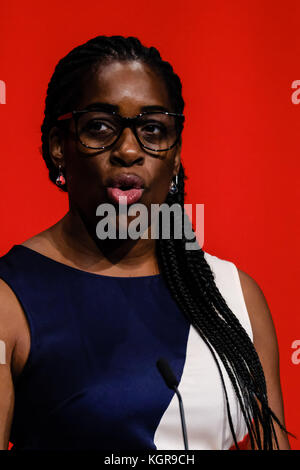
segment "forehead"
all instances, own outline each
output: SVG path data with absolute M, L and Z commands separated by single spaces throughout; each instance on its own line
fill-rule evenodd
M 128 116 L 139 113 L 141 108 L 145 106 L 162 106 L 171 111 L 171 105 L 164 80 L 153 70 L 147 65 L 139 61 L 121 62 L 117 61 L 103 65 L 100 65 L 87 81 L 82 94 L 79 106 L 83 107 L 94 102 L 102 102 L 118 106 L 120 113 Z

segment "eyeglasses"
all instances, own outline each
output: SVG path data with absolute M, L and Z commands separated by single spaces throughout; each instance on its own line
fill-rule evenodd
M 183 128 L 184 114 L 171 113 L 162 111 L 147 112 L 141 113 L 134 117 L 130 118 L 121 116 L 115 112 L 107 112 L 99 110 L 75 110 L 56 118 L 60 121 L 74 118 L 77 138 L 83 146 L 92 149 L 106 149 L 112 146 L 117 142 L 125 128 L 129 127 L 133 132 L 140 146 L 145 149 L 156 152 L 160 152 L 169 150 L 175 146 L 179 140 Z

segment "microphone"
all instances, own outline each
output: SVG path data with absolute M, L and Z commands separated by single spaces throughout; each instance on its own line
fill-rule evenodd
M 156 363 L 158 369 L 166 384 L 168 388 L 174 390 L 178 398 L 179 402 L 180 413 L 184 445 L 185 450 L 188 450 L 188 444 L 186 428 L 184 412 L 182 400 L 181 395 L 177 388 L 178 386 L 178 382 L 173 372 L 168 363 L 164 358 L 160 358 Z

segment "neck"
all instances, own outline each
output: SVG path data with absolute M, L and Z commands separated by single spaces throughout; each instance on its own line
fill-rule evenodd
M 59 250 L 68 258 L 75 261 L 77 265 L 88 266 L 99 273 L 106 273 L 109 275 L 114 275 L 130 273 L 136 275 L 150 275 L 159 273 L 155 250 L 156 250 L 156 240 L 150 238 L 150 227 L 148 227 L 148 239 L 139 238 L 138 240 L 126 239 L 111 239 L 99 240 L 96 236 L 96 227 L 98 220 L 89 220 L 77 210 L 70 208 L 69 212 L 52 228 L 55 232 L 55 242 L 58 246 Z

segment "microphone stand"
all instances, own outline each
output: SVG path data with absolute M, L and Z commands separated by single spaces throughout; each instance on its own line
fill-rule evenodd
M 181 395 L 176 386 L 173 387 L 175 388 L 173 388 L 177 396 L 179 401 L 179 405 L 181 420 L 182 429 L 184 444 L 185 450 L 189 450 L 188 448 L 187 433 L 186 428 L 185 417 L 184 412 L 182 399 Z

